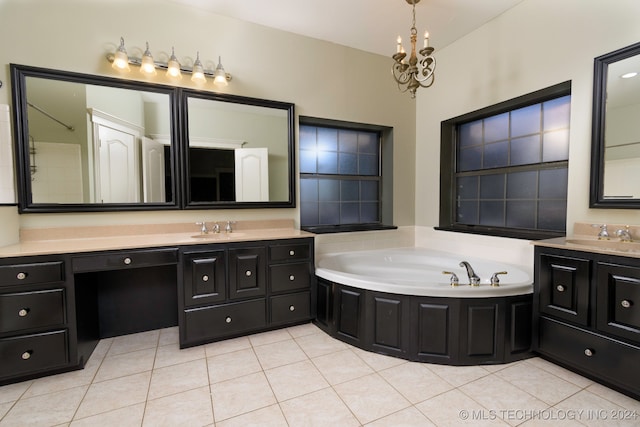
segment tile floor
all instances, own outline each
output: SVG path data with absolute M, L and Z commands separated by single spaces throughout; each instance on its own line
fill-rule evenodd
M 539 358 L 503 365 L 460 367 L 415 363 L 362 351 L 331 338 L 311 324 L 307 324 L 182 350 L 178 349 L 177 327 L 102 340 L 83 370 L 0 387 L 0 426 L 334 426 L 394 426 L 521 425 L 525 426 L 640 425 L 640 402 L 627 397 Z

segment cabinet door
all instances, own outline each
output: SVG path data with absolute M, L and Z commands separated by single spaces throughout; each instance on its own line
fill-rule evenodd
M 367 310 L 371 316 L 367 321 L 372 326 L 371 339 L 371 345 L 374 350 L 386 354 L 404 355 L 409 344 L 409 297 L 396 295 L 371 292 L 367 294 Z
M 640 268 L 602 263 L 597 263 L 597 301 L 596 320 L 598 329 L 640 343 Z
M 478 359 L 486 361 L 502 357 L 501 351 L 504 347 L 505 316 L 503 307 L 500 303 L 491 301 L 476 301 L 469 299 L 471 301 L 465 301 L 461 303 L 460 330 L 459 342 L 460 348 L 460 360 L 466 363 Z
M 247 248 L 235 248 L 229 250 L 229 298 L 233 299 L 250 298 L 264 296 L 266 292 L 266 247 L 249 247 Z
M 365 295 L 361 289 L 345 287 L 338 285 L 335 288 L 335 306 L 334 313 L 336 313 L 335 323 L 336 333 L 340 336 L 343 341 L 356 345 L 362 346 L 365 339 L 365 329 L 363 323 L 364 319 L 365 299 Z
M 184 296 L 185 306 L 191 306 L 209 304 L 225 301 L 226 297 L 225 251 L 221 249 L 204 252 L 185 253 L 183 278 L 184 286 Z
M 329 333 L 333 333 L 332 328 L 334 323 L 333 314 L 333 291 L 334 285 L 330 282 L 319 278 L 317 282 L 316 293 L 316 303 L 317 307 L 316 312 L 316 324 L 322 329 Z
M 538 274 L 536 286 L 539 293 L 539 304 L 541 312 L 563 319 L 568 320 L 584 325 L 588 325 L 589 300 L 590 260 L 544 254 L 541 254 L 538 263 Z
M 435 303 L 432 298 L 415 298 L 412 309 L 412 324 L 414 324 L 416 329 L 415 334 L 414 347 L 411 352 L 416 355 L 418 360 L 427 360 L 432 361 L 436 358 L 445 361 L 451 359 L 452 355 L 457 353 L 458 349 L 458 343 L 452 339 L 451 331 L 453 319 L 457 318 L 457 307 L 445 302 L 441 303 Z

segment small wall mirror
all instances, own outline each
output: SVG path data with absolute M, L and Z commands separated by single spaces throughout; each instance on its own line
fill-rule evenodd
M 19 204 L 19 212 L 52 212 L 136 210 L 191 208 L 229 208 L 294 207 L 294 104 L 123 80 L 11 64 L 15 118 Z
M 592 157 L 592 175 L 590 201 L 590 206 L 598 208 L 640 208 L 640 119 L 640 47 L 638 43 L 595 58 L 594 65 L 594 91 Z

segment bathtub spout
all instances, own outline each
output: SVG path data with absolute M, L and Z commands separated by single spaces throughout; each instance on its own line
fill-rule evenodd
M 471 286 L 479 286 L 480 282 L 480 277 L 476 275 L 476 274 L 470 264 L 466 261 L 461 261 L 459 265 L 461 267 L 465 267 L 468 275 L 469 281 Z

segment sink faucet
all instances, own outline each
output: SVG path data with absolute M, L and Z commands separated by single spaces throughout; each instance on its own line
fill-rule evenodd
M 205 220 L 201 222 L 197 222 L 194 224 L 201 226 L 201 234 L 207 234 L 208 232 L 208 231 Z
M 632 237 L 629 229 L 629 225 L 626 225 L 624 229 L 620 229 L 615 232 L 616 236 L 618 236 L 619 237 L 621 242 L 630 242 L 632 241 Z
M 461 261 L 459 265 L 460 267 L 464 267 L 466 268 L 469 279 L 470 285 L 473 286 L 479 286 L 480 282 L 480 277 L 476 275 L 476 274 L 470 264 L 466 261 Z
M 594 224 L 593 227 L 597 227 L 601 228 L 597 236 L 598 240 L 609 240 L 610 236 L 608 232 L 607 225 L 605 224 L 600 225 Z
M 237 222 L 233 221 L 227 221 L 227 223 L 225 227 L 225 232 L 228 233 L 232 233 L 233 229 L 232 228 L 232 224 L 234 224 Z

